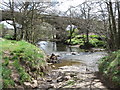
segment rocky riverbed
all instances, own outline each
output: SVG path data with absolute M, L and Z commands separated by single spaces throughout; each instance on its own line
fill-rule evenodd
M 67 58 L 67 60 L 60 60 L 60 63 L 49 64 L 50 66 L 49 70 L 45 76 L 44 77 L 40 77 L 35 80 L 33 85 L 30 85 L 34 88 L 42 88 L 46 89 L 57 88 L 75 88 L 75 89 L 79 88 L 91 90 L 92 89 L 96 89 L 100 90 L 105 89 L 103 90 L 108 90 L 108 89 L 103 83 L 98 76 L 98 66 L 97 64 L 98 60 L 106 55 L 106 53 L 102 52 L 101 53 L 95 52 L 97 53 L 92 53 L 77 55 L 69 55 L 67 52 L 68 56 L 68 58 L 66 54 L 63 58 Z M 64 53 L 58 53 L 61 55 Z M 73 60 L 74 59 L 76 60 Z
M 53 70 L 50 70 L 44 78 L 39 78 L 38 81 L 39 88 L 44 88 L 48 89 L 55 88 L 75 88 L 90 89 L 90 90 L 93 89 L 101 89 L 108 90 L 107 88 L 102 82 L 99 78 L 97 74 L 98 74 L 97 71 L 98 73 L 97 65 L 97 61 L 105 55 L 105 53 L 103 56 L 103 53 L 98 55 L 97 56 L 94 52 L 94 54 L 82 55 L 80 55 L 78 59 L 81 58 L 81 61 L 73 61 L 68 59 L 66 62 L 66 60 L 62 60 L 61 63 L 53 64 L 51 65 L 52 69 Z M 89 60 L 88 63 L 87 63 L 86 59 Z M 73 56 L 72 56 L 70 57 L 75 57 Z M 93 58 L 88 58 L 91 57 Z M 82 58 L 83 57 L 85 58 Z M 84 62 L 81 62 L 82 61 Z
M 103 89 L 108 90 L 103 84 L 93 71 L 89 70 L 87 66 L 84 64 L 80 65 L 67 66 L 59 67 L 59 69 L 52 70 L 43 78 L 39 78 L 38 80 L 39 88 L 44 88 L 48 89 L 53 88 L 80 88 L 93 89 L 97 90 L 95 89 Z
M 48 89 L 55 88 L 81 88 L 90 90 L 93 89 L 101 89 L 108 90 L 107 88 L 97 76 L 96 72 L 98 72 L 98 63 L 97 65 L 98 60 L 107 55 L 108 54 L 103 51 L 91 52 L 80 52 L 82 51 L 78 48 L 69 48 L 69 47 L 64 45 L 59 47 L 57 46 L 60 46 L 55 43 L 47 42 L 40 42 L 40 48 L 42 48 L 45 52 L 47 54 L 51 55 L 53 52 L 56 55 L 60 56 L 59 59 L 60 59 L 60 63 L 56 64 L 52 64 L 51 66 L 53 69 L 48 72 L 46 76 L 38 78 L 37 83 L 38 83 L 37 88 L 44 88 Z M 69 61 L 64 61 L 67 60 Z

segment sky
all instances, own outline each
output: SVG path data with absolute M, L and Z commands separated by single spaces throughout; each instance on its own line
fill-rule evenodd
M 52 11 L 56 12 L 60 12 L 58 11 L 63 12 L 64 12 L 68 10 L 70 7 L 71 6 L 76 7 L 74 6 L 78 6 L 78 5 L 83 3 L 85 1 L 103 1 L 101 0 L 32 0 L 38 2 L 39 1 L 40 2 L 44 1 L 48 2 L 52 2 L 52 5 L 49 9 L 48 7 L 45 13 L 48 12 L 54 12 Z M 1 1 L 6 1 L 7 2 L 10 0 L 0 0 L 0 2 L 1 4 Z M 21 1 L 32 1 L 30 0 L 18 0 Z M 59 2 L 59 4 L 56 3 Z M 114 1 L 116 0 L 111 0 Z M 15 1 L 16 1 L 17 0 L 15 0 Z M 106 1 L 107 0 L 105 0 L 105 1 Z
M 58 7 L 57 5 L 53 8 L 57 8 L 55 9 L 62 11 L 66 11 L 70 6 L 74 6 L 74 7 L 84 2 L 86 0 L 52 0 L 53 2 L 57 2 L 61 3 Z
M 49 1 L 53 2 L 54 5 L 53 5 L 54 7 L 51 8 L 56 9 L 61 11 L 66 11 L 70 6 L 76 6 L 82 3 L 82 2 L 84 2 L 85 0 L 34 0 L 34 1 L 47 1 L 48 2 Z M 9 0 L 0 0 L 0 2 L 6 1 L 5 2 L 8 2 Z M 59 6 L 55 2 L 59 2 L 59 3 L 62 3 Z M 27 0 L 27 1 L 30 1 L 30 0 Z M 24 1 L 24 0 L 21 1 Z M 26 0 L 25 0 L 26 1 Z
M 103 0 L 52 0 L 51 1 L 55 2 L 59 2 L 63 3 L 59 6 L 56 6 L 55 8 L 61 11 L 66 11 L 70 6 L 74 6 L 74 7 L 84 2 L 85 1 L 101 1 Z M 113 2 L 116 0 L 111 0 Z M 107 1 L 108 0 L 104 0 L 103 1 Z

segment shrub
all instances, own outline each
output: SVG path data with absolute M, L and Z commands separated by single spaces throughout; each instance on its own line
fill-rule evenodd
M 12 35 L 6 34 L 3 38 L 10 40 L 13 40 L 14 38 Z
M 97 35 L 90 35 L 89 38 L 89 43 L 93 45 L 91 46 L 98 47 L 104 47 L 105 46 L 105 42 L 99 39 L 101 37 Z M 86 37 L 86 35 L 76 35 L 75 37 L 71 39 L 71 44 L 75 45 L 78 44 L 85 46 L 84 45 L 84 40 Z M 69 43 L 70 39 L 69 40 L 68 38 L 67 43 Z

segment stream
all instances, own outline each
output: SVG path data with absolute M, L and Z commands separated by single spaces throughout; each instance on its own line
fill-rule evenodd
M 61 43 L 52 42 L 46 41 L 40 41 L 39 43 L 38 41 L 39 48 L 41 48 L 47 55 L 51 55 L 53 53 L 60 56 L 58 59 L 62 62 L 52 65 L 53 68 L 52 69 L 45 78 L 44 81 L 41 77 L 39 80 L 39 88 L 48 88 L 46 89 L 53 88 L 90 88 L 88 89 L 95 88 L 102 88 L 107 89 L 100 80 L 100 79 L 97 78 L 94 73 L 98 71 L 98 60 L 107 55 L 108 54 L 104 51 L 90 52 L 91 51 L 86 52 L 78 47 L 71 47 L 67 45 L 65 45 Z

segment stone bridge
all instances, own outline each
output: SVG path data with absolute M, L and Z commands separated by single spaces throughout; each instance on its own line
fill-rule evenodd
M 68 25 L 72 24 L 76 26 L 79 30 L 80 33 L 86 33 L 86 30 L 89 30 L 89 33 L 102 34 L 103 34 L 103 29 L 104 31 L 103 26 L 103 25 L 101 21 L 96 20 L 92 20 L 91 18 L 91 20 L 87 20 L 74 17 L 70 18 L 72 17 L 59 16 L 51 15 L 44 15 L 40 17 L 46 22 L 50 24 L 56 28 L 56 32 L 57 31 L 59 36 L 62 36 L 60 35 L 66 36 L 62 34 L 66 33 L 65 32 L 65 28 L 66 29 Z M 93 27 L 87 27 L 91 25 Z
M 77 26 L 78 30 L 80 26 L 81 28 L 80 24 L 81 26 L 81 22 L 84 21 L 78 18 L 74 18 L 62 16 L 46 15 L 42 15 L 40 18 L 41 20 L 41 17 L 43 21 L 48 23 L 52 25 L 52 27 L 53 25 L 56 30 L 56 35 L 58 36 L 57 39 L 62 38 L 64 39 L 66 37 L 62 37 L 67 35 L 64 34 L 66 34 L 65 30 L 67 27 L 67 26 L 71 24 Z
M 42 15 L 41 18 L 46 22 L 50 24 L 56 28 L 58 31 L 58 29 L 61 30 L 65 30 L 68 25 L 72 24 L 78 27 L 79 28 L 80 27 L 80 23 L 82 20 L 78 18 L 73 18 L 62 16 L 48 15 Z

